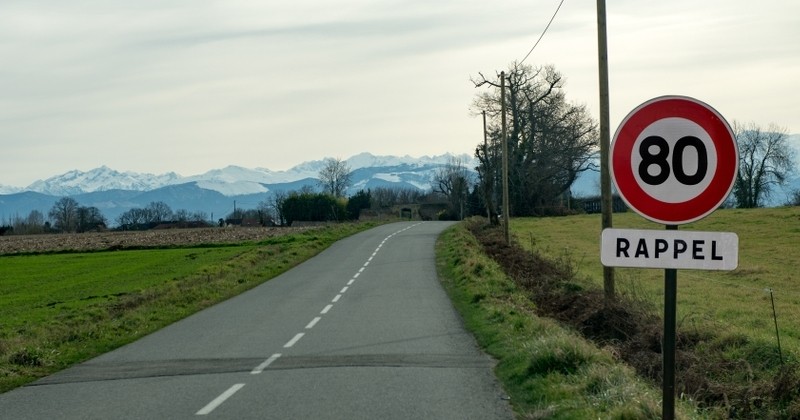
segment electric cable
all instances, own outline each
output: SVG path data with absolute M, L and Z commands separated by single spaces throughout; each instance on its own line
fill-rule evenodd
M 564 0 L 561 0 L 556 10 L 548 23 L 542 33 L 533 46 L 525 56 L 520 62 L 521 65 L 531 54 L 542 39 L 545 34 L 549 28 L 560 9 L 564 2 Z

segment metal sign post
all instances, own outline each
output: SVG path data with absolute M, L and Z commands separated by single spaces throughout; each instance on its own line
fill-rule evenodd
M 738 266 L 738 237 L 732 233 L 696 232 L 677 232 L 678 225 L 698 220 L 715 211 L 732 190 L 738 168 L 738 147 L 730 126 L 718 112 L 703 102 L 685 96 L 665 96 L 648 100 L 628 114 L 615 133 L 609 157 L 612 178 L 620 195 L 629 207 L 647 219 L 666 225 L 666 230 L 672 232 L 622 229 L 604 229 L 601 238 L 601 260 L 604 266 L 665 268 L 664 329 L 662 344 L 663 368 L 663 387 L 662 418 L 675 419 L 675 377 L 677 268 L 731 270 Z
M 662 352 L 663 362 L 662 419 L 674 419 L 675 377 L 676 330 L 677 274 L 677 269 L 671 268 L 665 270 L 664 324 L 663 347 Z M 678 230 L 678 225 L 667 225 L 666 230 Z

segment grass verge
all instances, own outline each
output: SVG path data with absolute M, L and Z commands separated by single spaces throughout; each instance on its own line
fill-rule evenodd
M 481 346 L 498 361 L 496 373 L 510 397 L 517 417 L 527 419 L 567 419 L 578 418 L 635 419 L 661 418 L 660 391 L 638 377 L 631 368 L 617 361 L 611 352 L 597 347 L 571 330 L 564 328 L 554 321 L 536 315 L 536 305 L 529 299 L 528 292 L 509 279 L 496 262 L 485 255 L 474 237 L 462 223 L 445 231 L 437 243 L 437 264 L 442 281 L 456 307 Z M 691 406 L 680 402 L 677 408 L 678 418 L 695 418 Z
M 205 245 L 196 247 L 13 256 L 0 256 L 0 392 L 4 392 L 121 346 L 209 306 L 239 294 L 272 278 L 320 252 L 338 240 L 376 225 L 373 223 L 331 225 L 323 228 L 270 238 L 261 242 L 219 246 Z

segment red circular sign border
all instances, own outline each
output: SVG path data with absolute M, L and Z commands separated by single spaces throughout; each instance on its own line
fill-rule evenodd
M 611 174 L 620 195 L 627 204 L 643 217 L 659 223 L 674 225 L 689 223 L 701 219 L 715 210 L 722 203 L 732 190 L 738 167 L 738 150 L 734 134 L 725 120 L 715 109 L 696 99 L 683 96 L 662 96 L 648 101 L 640 105 L 628 114 L 617 129 L 611 145 L 610 162 Z M 645 192 L 638 184 L 631 167 L 631 159 L 635 142 L 642 131 L 655 122 L 665 118 L 681 118 L 689 120 L 701 126 L 711 137 L 717 152 L 717 166 L 714 176 L 706 189 L 692 199 L 678 203 L 669 203 L 654 198 Z

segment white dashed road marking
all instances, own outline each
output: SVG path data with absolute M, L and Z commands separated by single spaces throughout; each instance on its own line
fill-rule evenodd
M 304 328 L 306 329 L 310 329 L 314 327 L 321 319 L 321 317 L 316 317 Z
M 294 346 L 305 334 L 306 333 L 298 333 L 288 342 L 284 345 L 284 348 L 290 348 Z
M 281 353 L 276 353 L 271 356 L 264 362 L 255 368 L 251 372 L 251 374 L 259 374 L 271 364 L 280 357 L 281 357 Z
M 210 413 L 239 390 L 246 385 L 241 383 L 232 386 L 196 413 L 196 415 L 206 415 Z

